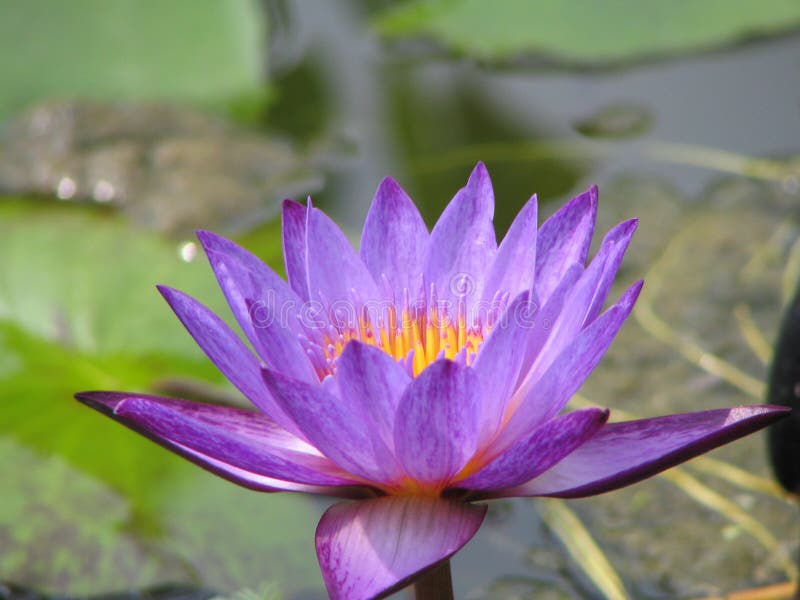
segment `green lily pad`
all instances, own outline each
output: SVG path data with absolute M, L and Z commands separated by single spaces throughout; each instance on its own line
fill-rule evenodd
M 70 2 L 55 0 L 33 0 L 23 3 L 4 0 L 0 2 L 0 78 L 4 83 L 0 98 L 0 117 L 33 101 L 54 97 L 74 97 L 183 100 L 211 104 L 263 93 L 262 66 L 266 54 L 263 27 L 264 17 L 255 1 L 219 2 L 215 0 L 77 0 Z
M 203 356 L 182 328 L 155 288 L 155 284 L 167 284 L 195 295 L 222 315 L 228 313 L 211 271 L 201 252 L 192 260 L 184 260 L 194 254 L 179 243 L 131 228 L 121 219 L 68 205 L 34 205 L 27 201 L 4 200 L 0 205 L 0 254 L 4 257 L 0 269 L 0 319 L 9 321 L 40 338 L 55 342 L 64 347 L 103 356 L 124 352 L 139 354 L 150 352 L 196 358 Z
M 269 590 L 269 598 L 278 598 L 278 588 L 290 588 L 301 580 L 322 588 L 313 549 L 313 528 L 319 513 L 307 500 L 291 495 L 269 496 L 237 488 L 170 456 L 179 466 L 167 485 L 153 487 L 153 495 L 164 531 L 152 536 L 142 532 L 129 499 L 56 456 L 43 455 L 25 448 L 6 437 L 0 435 L 0 459 L 4 467 L 4 481 L 10 481 L 0 501 L 0 571 L 5 579 L 42 593 L 57 593 L 59 597 L 88 594 L 124 598 L 137 596 L 122 591 L 185 582 L 208 589 L 233 590 L 248 587 Z
M 232 320 L 213 273 L 197 248 L 128 227 L 122 218 L 69 205 L 36 205 L 28 201 L 5 200 L 0 206 L 0 320 L 0 433 L 8 433 L 34 448 L 58 454 L 137 498 L 161 468 L 163 451 L 71 400 L 74 392 L 90 389 L 172 392 L 188 397 L 202 395 L 205 400 L 229 396 L 243 401 L 210 363 L 154 288 L 159 282 L 184 290 L 201 300 L 223 317 Z M 280 256 L 280 237 L 266 228 L 260 249 L 273 257 Z M 184 385 L 187 380 L 207 383 Z
M 766 0 L 759 2 L 744 0 L 698 0 L 691 2 L 667 2 L 627 0 L 613 0 L 599 4 L 586 0 L 507 0 L 489 5 L 481 0 L 412 0 L 386 10 L 375 20 L 378 31 L 389 38 L 428 36 L 458 52 L 488 60 L 503 60 L 523 54 L 537 54 L 556 62 L 585 65 L 600 65 L 709 49 L 748 38 L 786 31 L 800 26 L 800 5 L 792 0 Z

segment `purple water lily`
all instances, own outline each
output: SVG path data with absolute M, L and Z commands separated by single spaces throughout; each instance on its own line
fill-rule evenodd
M 586 264 L 597 208 L 596 187 L 572 200 L 537 228 L 537 198 L 526 203 L 498 247 L 493 228 L 493 193 L 487 169 L 480 163 L 429 233 L 413 202 L 394 180 L 386 178 L 379 186 L 363 230 L 360 252 L 356 252 L 340 229 L 321 210 L 286 200 L 283 209 L 283 243 L 288 284 L 248 251 L 208 231 L 198 234 L 225 296 L 252 350 L 209 309 L 177 289 L 158 288 L 203 351 L 258 410 L 252 411 L 124 392 L 85 392 L 76 395 L 82 401 L 225 479 L 256 490 L 305 492 L 346 498 L 326 511 L 316 530 L 316 550 L 330 597 L 351 600 L 382 597 L 452 556 L 478 531 L 487 510 L 483 500 L 515 496 L 582 497 L 623 487 L 762 427 L 784 415 L 784 408 L 761 406 L 729 408 L 609 424 L 607 410 L 592 408 L 564 412 L 568 402 L 597 364 L 633 307 L 643 283 L 637 281 L 603 312 L 607 296 L 637 221 L 626 221 L 609 230 L 592 261 Z

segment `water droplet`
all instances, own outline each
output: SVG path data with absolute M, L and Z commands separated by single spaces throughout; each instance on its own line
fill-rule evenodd
M 196 257 L 198 252 L 196 243 L 191 241 L 185 243 L 181 245 L 179 252 L 181 259 L 185 262 L 189 263 L 193 261 Z
M 111 201 L 115 196 L 115 188 L 111 183 L 105 180 L 99 180 L 95 185 L 93 191 L 93 198 L 98 202 L 105 203 Z
M 64 177 L 58 182 L 56 193 L 59 200 L 71 200 L 75 195 L 77 188 L 76 183 L 71 177 Z

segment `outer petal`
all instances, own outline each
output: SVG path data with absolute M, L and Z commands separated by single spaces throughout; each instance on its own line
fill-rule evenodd
M 427 367 L 407 388 L 400 401 L 395 428 L 395 445 L 397 457 L 410 477 L 416 481 L 429 484 L 444 484 L 463 468 L 476 451 L 480 424 L 480 395 L 479 384 L 469 368 L 448 360 L 442 359 Z
M 116 392 L 85 392 L 75 396 L 81 401 L 201 466 L 237 483 L 258 489 L 276 489 L 308 491 L 307 486 L 339 486 L 358 485 L 357 481 L 343 473 L 311 446 L 287 432 L 259 413 L 226 407 L 182 401 L 154 396 Z
M 486 505 L 471 505 L 450 500 L 422 497 L 393 497 L 389 496 L 365 501 L 340 503 L 333 506 L 322 517 L 316 531 L 316 550 L 326 587 L 332 600 L 362 600 L 382 598 L 407 585 L 415 576 L 449 558 L 472 538 L 482 523 L 486 512 Z
M 316 381 L 317 377 L 298 338 L 304 330 L 297 316 L 302 301 L 277 274 L 259 259 L 233 242 L 207 231 L 197 233 L 228 302 L 242 329 L 256 350 L 270 368 L 283 372 L 296 379 L 307 381 Z
M 459 191 L 448 205 L 432 230 L 424 263 L 425 282 L 435 284 L 439 299 L 448 305 L 454 315 L 459 296 L 465 292 L 468 307 L 481 298 L 486 273 L 493 260 L 496 249 L 496 242 L 493 224 L 494 198 L 490 179 L 484 164 L 479 162 L 470 176 L 466 186 Z
M 262 375 L 271 392 L 287 413 L 291 415 L 308 440 L 326 456 L 345 470 L 367 481 L 379 483 L 391 483 L 401 478 L 402 473 L 391 451 L 370 419 L 370 412 L 364 405 L 367 399 L 344 394 L 337 397 L 319 387 L 292 380 L 272 371 L 265 370 Z
M 308 253 L 308 270 L 310 297 L 314 299 L 321 299 L 329 304 L 342 303 L 341 308 L 345 310 L 358 309 L 355 302 L 363 303 L 370 300 L 379 299 L 377 287 L 371 275 L 343 232 L 330 218 L 318 209 L 310 209 L 308 219 L 307 245 Z M 353 326 L 357 325 L 353 311 Z
M 308 269 L 307 234 L 307 216 L 310 209 L 289 199 L 283 201 L 282 226 L 282 237 L 285 266 L 287 278 L 291 287 L 302 300 L 306 301 L 310 300 Z
M 515 218 L 500 245 L 488 274 L 483 292 L 483 301 L 491 302 L 496 292 L 507 292 L 512 299 L 524 291 L 532 290 L 534 285 L 537 239 L 537 216 L 538 210 L 537 199 L 535 194 L 525 205 Z
M 521 397 L 512 399 L 512 407 L 515 411 L 495 443 L 497 447 L 495 451 L 507 448 L 540 424 L 553 417 L 562 410 L 574 393 L 578 390 L 605 353 L 630 312 L 641 288 L 642 282 L 638 282 L 626 291 L 618 303 L 609 309 L 576 337 L 553 362 L 551 366 L 542 377 L 531 385 L 523 383 L 516 394 Z
M 350 341 L 339 358 L 336 377 L 340 394 L 348 406 L 352 406 L 360 414 L 367 415 L 369 424 L 381 438 L 389 449 L 394 450 L 394 428 L 395 416 L 400 399 L 411 379 L 397 361 L 380 349 L 355 341 Z
M 547 422 L 519 441 L 472 476 L 458 482 L 455 486 L 476 490 L 490 490 L 515 486 L 528 481 L 548 470 L 593 436 L 607 421 L 609 411 L 594 408 L 590 408 L 565 414 Z
M 292 421 L 274 401 L 263 382 L 258 360 L 239 338 L 222 320 L 206 307 L 183 292 L 164 286 L 158 286 L 159 290 L 183 324 L 198 344 L 217 367 L 252 403 L 287 430 L 298 433 L 298 429 Z
M 421 283 L 419 275 L 429 236 L 427 228 L 414 203 L 396 181 L 391 178 L 385 178 L 379 185 L 364 225 L 360 250 L 360 256 L 376 282 L 381 282 L 386 277 L 397 300 L 401 300 L 404 295 L 404 289 L 408 289 L 411 297 L 415 298 L 419 291 L 416 287 Z
M 598 189 L 594 185 L 585 193 L 578 196 L 561 208 L 544 223 L 538 232 L 536 262 L 536 290 L 542 302 L 547 302 L 551 292 L 555 289 L 566 271 L 573 265 L 585 263 L 594 230 L 597 208 Z
M 705 452 L 764 427 L 788 415 L 790 410 L 784 407 L 763 405 L 739 407 L 673 415 L 655 418 L 608 424 L 598 434 L 541 476 L 523 485 L 493 493 L 491 497 L 529 496 L 583 497 L 613 490 L 639 481 Z

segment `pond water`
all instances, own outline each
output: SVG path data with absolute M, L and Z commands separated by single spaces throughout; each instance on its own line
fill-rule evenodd
M 244 208 L 253 209 L 252 186 L 302 195 L 307 193 L 356 236 L 379 180 L 389 174 L 401 182 L 431 224 L 478 160 L 486 161 L 495 187 L 499 235 L 531 194 L 537 192 L 545 214 L 592 183 L 600 185 L 600 231 L 631 215 L 641 218 L 639 231 L 618 277 L 620 288 L 643 276 L 647 284 L 636 311 L 575 403 L 608 405 L 617 419 L 761 402 L 770 349 L 783 309 L 800 277 L 800 60 L 800 36 L 788 35 L 710 52 L 599 70 L 482 64 L 429 47 L 383 43 L 368 24 L 375 10 L 356 3 L 308 0 L 272 6 L 270 73 L 275 96 L 261 130 L 227 129 L 203 160 L 178 160 L 182 168 L 206 172 L 217 156 L 253 145 L 275 152 L 279 185 L 270 188 L 274 171 L 244 172 L 239 161 L 221 161 L 234 180 L 202 185 L 240 192 Z M 315 524 L 329 503 L 323 499 L 242 491 L 187 464 L 70 401 L 73 391 L 90 388 L 151 389 L 235 401 L 151 289 L 156 282 L 175 285 L 221 307 L 211 273 L 186 244 L 188 225 L 229 231 L 275 266 L 280 261 L 273 205 L 244 220 L 226 219 L 227 211 L 203 210 L 213 199 L 203 194 L 198 212 L 186 207 L 179 225 L 152 212 L 159 195 L 118 215 L 97 197 L 83 207 L 49 198 L 53 186 L 24 177 L 12 186 L 0 167 L 0 187 L 17 197 L 3 200 L 0 246 L 8 260 L 0 269 L 0 373 L 5 407 L 0 408 L 0 453 L 5 491 L 0 499 L 0 580 L 62 595 L 141 589 L 168 582 L 228 593 L 247 588 L 298 599 L 325 598 L 312 545 Z M 519 500 L 493 503 L 486 526 L 452 561 L 458 598 L 702 598 L 797 578 L 793 561 L 800 537 L 798 509 L 772 483 L 762 438 L 757 434 L 671 472 L 617 492 L 579 501 Z M 119 147 L 101 137 L 80 149 L 75 185 L 89 191 L 118 166 Z M 152 190 L 168 181 L 191 198 L 194 190 L 159 176 L 158 164 L 132 175 L 130 190 Z M 20 146 L 7 136 L 0 149 L 6 158 Z M 159 145 L 170 141 L 169 132 L 159 131 Z M 45 164 L 37 150 L 31 164 Z

